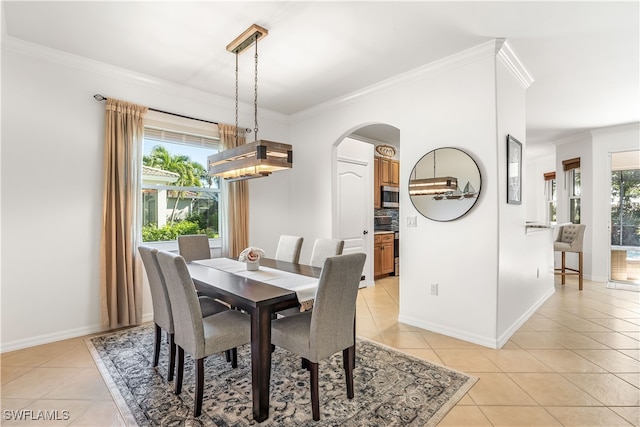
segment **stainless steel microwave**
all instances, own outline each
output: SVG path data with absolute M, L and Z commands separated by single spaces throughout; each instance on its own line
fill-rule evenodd
M 381 186 L 381 207 L 386 208 L 399 208 L 399 187 L 389 186 Z

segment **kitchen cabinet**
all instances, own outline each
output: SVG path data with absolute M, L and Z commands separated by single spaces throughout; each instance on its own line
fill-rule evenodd
M 399 186 L 399 161 L 384 157 L 374 156 L 374 173 L 373 171 L 374 179 L 374 208 L 381 208 L 381 186 Z
M 379 185 L 384 186 L 399 186 L 399 161 L 387 158 L 381 157 L 379 159 L 379 178 L 380 182 Z
M 394 271 L 394 235 L 393 231 L 388 233 L 378 233 L 374 235 L 374 276 L 379 276 L 391 273 Z

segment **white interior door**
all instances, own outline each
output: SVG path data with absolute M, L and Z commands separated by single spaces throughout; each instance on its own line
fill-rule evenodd
M 370 233 L 369 226 L 372 220 L 371 216 L 373 210 L 372 205 L 369 163 L 357 160 L 337 159 L 337 218 L 336 237 L 345 241 L 343 254 L 362 252 L 368 254 L 363 273 L 365 277 L 364 284 L 373 283 L 372 259 L 369 250 L 369 241 L 374 233 Z

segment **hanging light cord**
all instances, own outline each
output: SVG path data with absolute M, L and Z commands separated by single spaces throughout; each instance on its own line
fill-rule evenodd
M 255 37 L 255 75 L 254 98 L 254 131 L 255 133 L 254 140 L 258 141 L 258 35 L 256 32 Z
M 236 50 L 235 57 L 235 136 L 235 146 L 238 146 L 238 135 L 239 137 L 238 128 L 239 124 L 238 123 L 238 67 L 238 53 Z
M 436 152 L 434 149 L 434 180 L 436 177 Z

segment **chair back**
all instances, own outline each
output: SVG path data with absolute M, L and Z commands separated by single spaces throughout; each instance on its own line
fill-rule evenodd
M 310 261 L 310 265 L 315 267 L 322 268 L 327 257 L 341 255 L 344 247 L 344 240 L 334 239 L 319 238 L 315 240 Z
M 366 257 L 362 252 L 326 258 L 319 280 L 317 292 L 311 317 L 310 332 L 310 360 L 317 361 L 330 356 L 336 352 L 354 345 L 354 321 L 357 293 Z
M 197 234 L 195 235 L 181 235 L 177 237 L 179 251 L 180 255 L 184 258 L 186 262 L 190 262 L 194 260 L 203 259 L 211 259 L 211 253 L 209 245 L 209 239 L 207 235 L 203 234 Z
M 172 309 L 175 332 L 175 343 L 197 359 L 205 356 L 204 345 L 204 331 L 201 308 L 198 299 L 195 287 L 183 257 L 179 255 L 159 250 L 157 257 L 159 265 L 166 282 Z
M 158 250 L 147 246 L 139 246 L 138 248 L 148 279 L 152 300 L 154 322 L 168 333 L 174 333 L 174 328 L 171 305 L 166 284 L 158 263 L 157 256 Z
M 281 235 L 278 244 L 275 256 L 276 260 L 295 263 L 299 263 L 301 248 L 303 241 L 303 237 L 285 235 Z
M 554 246 L 554 250 L 561 250 L 565 252 L 582 252 L 583 250 L 584 232 L 585 234 L 586 225 L 582 224 L 570 224 L 568 225 L 564 225 L 560 227 Z

